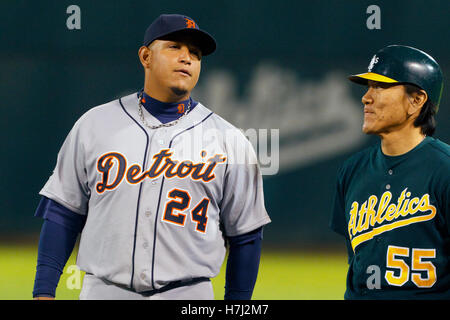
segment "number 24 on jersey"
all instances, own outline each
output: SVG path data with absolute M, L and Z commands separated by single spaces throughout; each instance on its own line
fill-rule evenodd
M 180 226 L 184 226 L 186 221 L 186 214 L 181 213 L 190 207 L 191 197 L 187 191 L 180 189 L 175 188 L 169 191 L 167 197 L 171 200 L 166 203 L 162 219 L 165 222 L 172 223 Z M 191 221 L 196 223 L 195 230 L 202 233 L 206 233 L 206 229 L 208 220 L 207 212 L 210 201 L 209 199 L 205 197 L 190 211 Z

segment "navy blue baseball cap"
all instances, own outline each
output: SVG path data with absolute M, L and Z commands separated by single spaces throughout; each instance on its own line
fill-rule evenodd
M 168 36 L 185 33 L 191 34 L 196 44 L 200 49 L 203 56 L 213 53 L 216 49 L 216 41 L 210 34 L 205 31 L 200 29 L 197 23 L 191 18 L 185 15 L 173 14 L 161 14 L 147 29 L 144 36 L 143 46 L 147 46 L 155 40 L 164 38 Z

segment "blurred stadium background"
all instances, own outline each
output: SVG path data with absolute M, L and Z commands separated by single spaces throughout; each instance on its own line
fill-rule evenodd
M 436 58 L 444 71 L 445 81 L 436 137 L 448 143 L 450 139 L 450 97 L 449 93 L 450 55 L 448 18 L 450 11 L 450 2 L 446 0 L 344 1 L 210 1 L 62 1 L 0 1 L 0 40 L 1 139 L 2 145 L 0 191 L 0 299 L 31 299 L 41 220 L 32 217 L 39 200 L 38 192 L 53 171 L 58 150 L 74 122 L 90 108 L 140 89 L 143 83 L 143 75 L 137 54 L 145 29 L 160 13 L 183 13 L 195 19 L 200 27 L 212 33 L 218 42 L 218 51 L 203 60 L 202 75 L 193 96 L 241 129 L 279 129 L 279 158 L 272 154 L 263 162 L 266 172 L 278 168 L 277 173 L 264 176 L 265 202 L 273 222 L 265 228 L 263 255 L 254 299 L 342 299 L 345 288 L 346 254 L 341 238 L 331 232 L 328 227 L 337 167 L 352 153 L 376 141 L 374 137 L 364 137 L 360 130 L 362 118 L 360 98 L 365 88 L 351 85 L 346 78 L 347 74 L 365 71 L 371 57 L 380 48 L 390 44 L 404 44 L 423 49 Z M 58 299 L 77 299 L 79 291 L 69 269 L 63 274 L 57 293 Z M 66 25 L 68 6 L 74 4 L 81 8 L 81 30 L 69 30 Z M 377 4 L 381 11 L 381 30 L 367 29 L 367 6 Z M 224 271 L 214 281 L 217 299 L 223 298 Z M 65 268 L 75 264 L 75 253 Z

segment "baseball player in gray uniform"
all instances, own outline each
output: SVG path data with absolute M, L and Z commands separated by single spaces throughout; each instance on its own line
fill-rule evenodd
M 250 299 L 257 276 L 261 247 L 262 227 L 271 221 L 264 207 L 262 178 L 255 153 L 250 143 L 240 131 L 190 96 L 199 78 L 202 57 L 215 52 L 216 42 L 210 34 L 200 29 L 195 21 L 187 16 L 172 14 L 159 16 L 146 30 L 143 45 L 139 50 L 139 58 L 145 73 L 145 82 L 142 90 L 90 109 L 75 123 L 58 154 L 56 166 L 50 178 L 40 192 L 42 198 L 34 215 L 44 218 L 39 244 L 35 283 L 33 293 L 34 299 L 53 299 L 63 269 L 74 247 L 77 237 L 81 233 L 77 264 L 85 273 L 80 299 L 214 299 L 213 291 L 210 279 L 218 274 L 229 246 L 226 273 L 225 299 Z

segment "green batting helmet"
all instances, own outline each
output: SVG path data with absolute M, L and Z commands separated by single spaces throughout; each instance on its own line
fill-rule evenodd
M 372 58 L 368 67 L 368 72 L 360 74 L 352 75 L 348 79 L 356 83 L 367 85 L 369 80 L 386 83 L 411 84 L 419 87 L 426 92 L 430 100 L 435 106 L 437 112 L 441 99 L 443 88 L 443 75 L 440 67 L 433 57 L 422 51 L 412 47 L 400 45 L 390 45 L 378 51 Z

